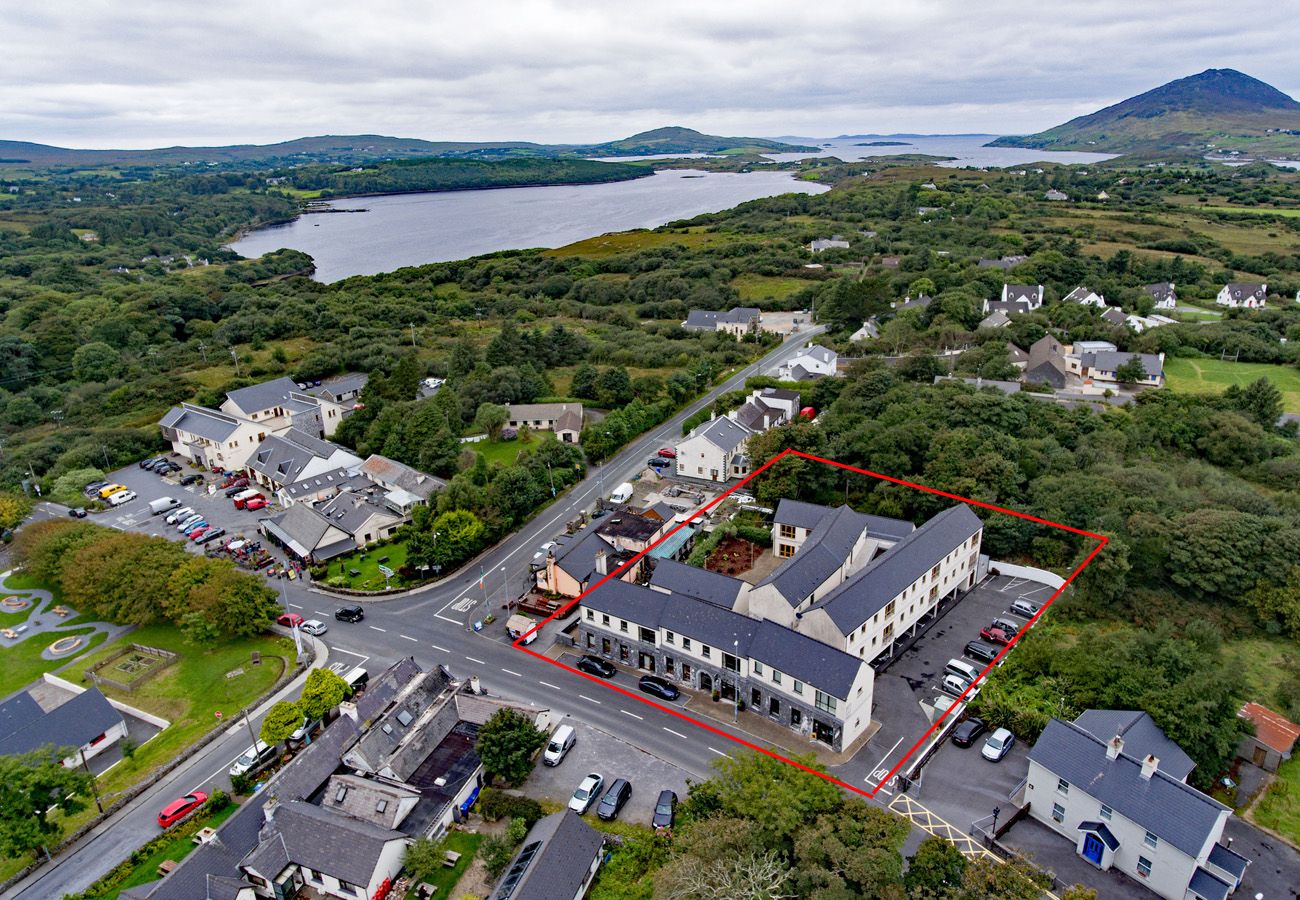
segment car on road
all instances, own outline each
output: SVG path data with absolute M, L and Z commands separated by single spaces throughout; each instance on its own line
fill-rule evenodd
M 662 790 L 656 801 L 651 823 L 654 829 L 672 828 L 675 818 L 675 810 L 678 800 L 677 794 L 670 790 Z
M 276 623 L 283 626 L 291 628 L 297 626 L 301 626 L 304 622 L 304 618 L 300 614 L 294 613 L 285 613 L 276 618 Z
M 159 826 L 165 829 L 170 827 L 185 818 L 198 809 L 207 801 L 208 797 L 204 791 L 195 791 L 169 803 L 158 813 L 157 820 Z
M 361 622 L 364 618 L 364 612 L 362 607 L 358 605 L 352 605 L 339 608 L 334 614 L 335 620 L 354 623 Z
M 171 525 L 175 525 L 187 518 L 195 514 L 194 508 L 186 506 L 174 511 L 165 518 L 165 523 Z
M 959 747 L 966 748 L 972 746 L 975 740 L 986 732 L 987 727 L 984 721 L 976 717 L 971 717 L 958 724 L 952 733 L 952 743 Z
M 569 801 L 568 808 L 575 811 L 580 815 L 586 813 L 598 799 L 605 780 L 599 773 L 589 773 L 581 782 Z
M 1015 737 L 1007 728 L 997 728 L 986 740 L 980 754 L 989 761 L 998 762 L 1008 754 L 1015 744 Z
M 259 739 L 255 744 L 249 747 L 231 766 L 228 773 L 231 777 L 235 777 L 260 770 L 270 764 L 277 757 L 278 752 L 275 746 L 270 745 Z
M 1005 645 L 1010 643 L 1012 636 L 1008 634 L 1001 628 L 991 624 L 981 629 L 980 636 L 983 640 L 1000 645 Z
M 88 515 L 86 509 L 82 507 L 69 508 L 68 512 L 69 516 L 76 518 L 84 518 Z
M 646 693 L 651 694 L 667 701 L 675 701 L 680 695 L 679 689 L 666 680 L 654 675 L 645 675 L 640 678 L 638 685 L 640 690 Z
M 670 447 L 663 447 L 656 452 L 658 456 L 670 459 L 676 459 L 678 454 L 674 448 Z
M 600 819 L 608 821 L 615 819 L 632 794 L 631 784 L 625 779 L 619 778 L 614 780 L 602 798 L 597 808 L 597 815 Z
M 583 672 L 605 678 L 613 678 L 617 671 L 614 665 L 608 661 L 592 655 L 585 655 L 576 663 L 576 668 Z
M 306 634 L 318 636 L 328 632 L 328 625 L 320 620 L 312 619 L 304 621 L 299 628 Z
M 244 508 L 249 511 L 264 509 L 268 504 L 267 499 L 261 496 L 249 499 Z
M 225 535 L 226 533 L 225 529 L 218 527 L 206 531 L 196 542 L 201 545 L 217 539 Z

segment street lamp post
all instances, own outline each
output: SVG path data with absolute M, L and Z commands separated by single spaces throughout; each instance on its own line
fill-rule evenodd
M 554 483 L 552 467 L 551 463 L 547 461 L 548 476 L 550 480 L 550 484 L 553 498 L 556 496 L 556 489 Z
M 734 686 L 733 721 L 738 723 L 739 703 L 740 697 L 739 674 L 739 663 L 738 638 L 733 641 L 734 656 L 737 662 L 737 668 L 735 682 Z

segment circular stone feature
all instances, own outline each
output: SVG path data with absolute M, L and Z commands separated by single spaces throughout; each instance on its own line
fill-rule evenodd
M 55 655 L 64 655 L 80 648 L 83 643 L 83 638 L 75 636 L 72 636 L 59 639 L 50 644 L 47 649 L 50 654 Z
M 9 612 L 13 612 L 20 611 L 27 608 L 31 605 L 31 600 L 26 597 L 14 595 L 0 599 L 0 609 Z

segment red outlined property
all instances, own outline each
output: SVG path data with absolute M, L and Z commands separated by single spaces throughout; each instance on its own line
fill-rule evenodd
M 1108 542 L 1105 536 L 1002 507 L 791 449 L 786 449 L 769 460 L 741 481 L 695 512 L 690 518 L 674 527 L 657 541 L 591 586 L 513 642 L 514 648 L 603 687 L 651 706 L 660 711 L 748 749 L 781 761 L 863 796 L 873 798 L 935 733 L 943 728 L 950 713 L 964 704 L 969 694 L 1022 638 Z M 1098 544 L 1069 574 L 1022 630 L 980 671 L 979 676 L 957 699 L 957 703 L 944 712 L 910 747 L 873 789 L 866 790 L 801 764 L 770 749 L 731 734 L 682 711 L 591 675 L 528 648 L 524 643 L 535 632 L 558 617 L 562 617 L 585 597 L 635 564 L 656 546 L 724 500 L 729 495 L 787 456 L 793 456 L 893 484 L 918 490 L 972 506 L 1008 515 L 1096 540 Z

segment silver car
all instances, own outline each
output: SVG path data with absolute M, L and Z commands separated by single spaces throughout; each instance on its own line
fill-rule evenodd
M 305 633 L 316 636 L 323 634 L 328 630 L 328 625 L 320 620 L 311 619 L 305 621 L 300 625 L 300 629 Z

